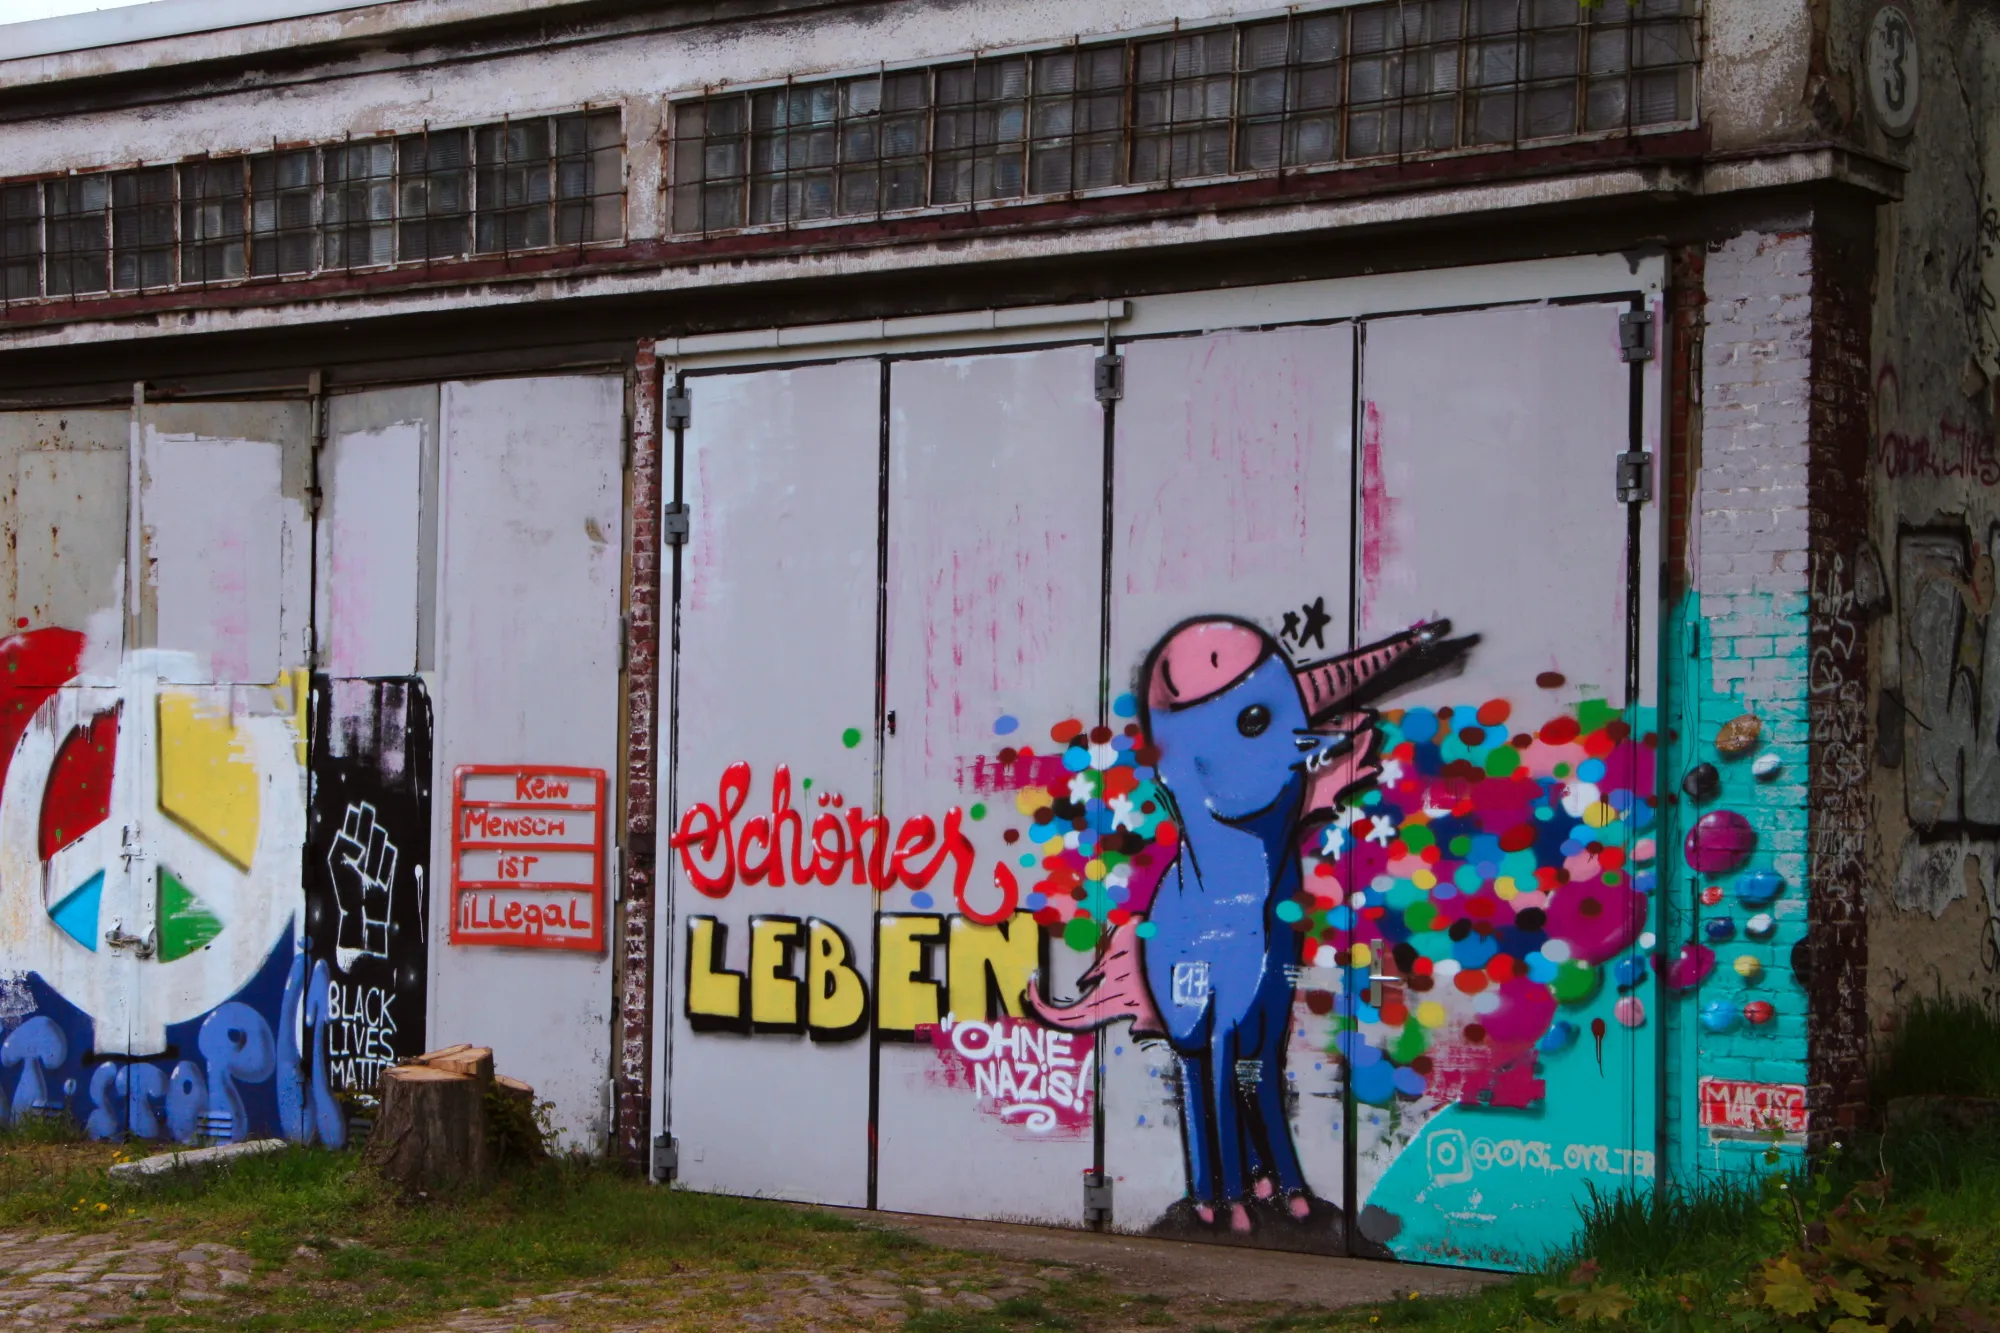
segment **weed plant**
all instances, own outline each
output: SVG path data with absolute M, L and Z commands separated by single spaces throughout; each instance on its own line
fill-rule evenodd
M 1939 994 L 1932 997 L 1921 996 L 1905 1011 L 1879 1045 L 1870 1079 L 1871 1098 L 1880 1106 L 1897 1097 L 1933 1094 L 2000 1099 L 2000 1013 L 1969 996 Z

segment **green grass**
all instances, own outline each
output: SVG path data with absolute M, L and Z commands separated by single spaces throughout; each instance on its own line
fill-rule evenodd
M 517 1171 L 484 1197 L 405 1202 L 361 1167 L 355 1155 L 296 1148 L 242 1161 L 209 1178 L 171 1181 L 140 1192 L 112 1188 L 103 1173 L 115 1150 L 91 1144 L 46 1148 L 12 1141 L 0 1155 L 0 1225 L 90 1230 L 121 1224 L 149 1233 L 232 1244 L 266 1267 L 293 1262 L 301 1246 L 318 1257 L 291 1270 L 301 1279 L 260 1290 L 258 1316 L 244 1327 L 340 1331 L 412 1322 L 446 1309 L 495 1304 L 520 1293 L 613 1275 L 658 1275 L 695 1269 L 742 1273 L 764 1267 L 848 1267 L 883 1263 L 884 1246 L 849 1221 L 829 1214 L 749 1200 L 652 1188 L 595 1166 L 556 1161 Z M 174 1327 L 208 1326 L 195 1318 Z
M 1878 1048 L 1876 1065 L 1870 1077 L 1871 1095 L 1879 1106 L 1894 1097 L 1931 1094 L 2000 1098 L 2000 1014 L 1968 996 L 1919 997 L 1898 1019 L 1895 1027 Z
M 229 1328 L 327 1333 L 422 1325 L 439 1313 L 610 1277 L 673 1277 L 673 1286 L 708 1283 L 716 1325 L 727 1323 L 729 1275 L 795 1269 L 857 1274 L 892 1268 L 913 1283 L 980 1282 L 980 1258 L 939 1250 L 905 1234 L 862 1227 L 843 1216 L 755 1201 L 659 1189 L 586 1163 L 556 1161 L 514 1171 L 486 1196 L 401 1201 L 349 1155 L 297 1149 L 246 1160 L 213 1177 L 176 1181 L 140 1194 L 111 1188 L 103 1175 L 117 1148 L 79 1142 L 56 1126 L 34 1125 L 0 1134 L 0 1225 L 72 1230 L 127 1227 L 136 1234 L 228 1242 L 266 1267 L 286 1266 L 288 1281 L 259 1286 L 254 1308 L 170 1317 L 147 1311 L 147 1333 Z M 1463 1297 L 1408 1299 L 1343 1310 L 1288 1310 L 1276 1305 L 1189 1308 L 1157 1295 L 1123 1292 L 1093 1273 L 1079 1272 L 983 1311 L 942 1304 L 912 1314 L 908 1333 L 1086 1333 L 1104 1327 L 1178 1328 L 1193 1333 L 1371 1333 L 1380 1328 L 1455 1333 L 1525 1332 L 1558 1323 L 1552 1302 L 1537 1295 L 1585 1259 L 1642 1301 L 1624 1327 L 1668 1328 L 1680 1297 L 1715 1315 L 1752 1265 L 1792 1243 L 1790 1226 L 1761 1207 L 1773 1185 L 1733 1178 L 1642 1195 L 1599 1195 L 1586 1207 L 1580 1241 L 1545 1269 Z M 1822 1168 L 1835 1199 L 1856 1181 L 1887 1173 L 1898 1201 L 1920 1205 L 1959 1250 L 1959 1268 L 1982 1304 L 2000 1305 L 2000 1129 L 1975 1131 L 1940 1120 L 1900 1125 L 1886 1136 L 1861 1136 Z M 1892 1046 L 1892 1060 L 1920 1060 L 1934 1032 Z M 1943 1011 L 1926 1010 L 1921 1022 L 1944 1025 Z M 1936 1087 L 1910 1072 L 1902 1086 Z

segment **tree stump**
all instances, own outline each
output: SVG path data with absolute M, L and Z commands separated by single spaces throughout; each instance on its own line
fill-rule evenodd
M 381 1107 L 363 1159 L 409 1193 L 481 1187 L 491 1179 L 493 1164 L 488 1138 L 486 1094 L 491 1067 L 490 1051 L 486 1056 L 487 1079 L 420 1064 L 392 1068 L 383 1072 Z

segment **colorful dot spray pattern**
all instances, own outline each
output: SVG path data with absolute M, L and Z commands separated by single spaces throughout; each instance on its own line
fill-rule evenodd
M 1274 909 L 1301 937 L 1299 961 L 1381 979 L 1373 998 L 1308 990 L 1304 1002 L 1318 1014 L 1333 1013 L 1336 1055 L 1348 1064 L 1357 1097 L 1374 1104 L 1427 1092 L 1467 1102 L 1524 1106 L 1541 1095 L 1533 1054 L 1564 1048 L 1580 1035 L 1560 1014 L 1593 999 L 1607 982 L 1634 993 L 1645 981 L 1656 876 L 1656 737 L 1601 700 L 1587 700 L 1528 729 L 1519 725 L 1507 700 L 1478 705 L 1389 711 L 1381 718 L 1380 778 L 1306 838 L 1304 890 Z M 1075 950 L 1094 949 L 1106 928 L 1141 917 L 1177 849 L 1177 833 L 1134 716 L 1135 702 L 1125 695 L 1114 705 L 1115 729 L 1068 719 L 1049 729 L 1055 753 L 1010 745 L 994 758 L 986 785 L 1012 788 L 1020 822 L 1002 834 L 1029 883 L 1023 906 Z M 1625 995 L 1613 1012 L 1629 1028 L 1647 1021 L 1637 993 Z M 1003 716 L 995 734 L 1012 737 L 1021 724 Z
M 1008 746 L 995 757 L 1001 780 L 995 785 L 1014 788 L 1014 806 L 1023 823 L 1006 829 L 1002 837 L 1023 871 L 1024 905 L 1041 925 L 1081 952 L 1095 948 L 1107 926 L 1124 924 L 1143 912 L 1178 847 L 1178 829 L 1170 818 L 1136 722 L 1137 700 L 1127 693 L 1113 703 L 1116 726 L 1089 726 L 1071 717 L 1048 731 L 1056 750 L 1040 754 L 1031 746 Z M 1018 719 L 1005 715 L 995 723 L 995 734 L 1006 736 L 1018 731 Z

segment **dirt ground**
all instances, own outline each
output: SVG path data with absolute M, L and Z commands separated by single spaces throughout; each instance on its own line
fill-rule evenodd
M 863 1225 L 902 1231 L 941 1247 L 989 1254 L 1006 1259 L 1066 1264 L 1097 1272 L 1118 1289 L 1165 1294 L 1178 1298 L 1224 1302 L 1273 1301 L 1330 1308 L 1400 1299 L 1413 1292 L 1426 1296 L 1462 1295 L 1504 1279 L 1504 1275 L 1477 1271 L 1242 1248 L 1066 1229 L 967 1221 L 903 1214 L 829 1210 L 842 1213 Z

